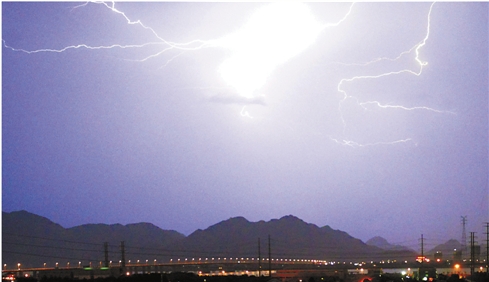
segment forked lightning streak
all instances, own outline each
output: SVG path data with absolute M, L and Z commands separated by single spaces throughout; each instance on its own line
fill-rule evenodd
M 342 94 L 343 97 L 338 104 L 338 108 L 343 126 L 343 134 L 345 134 L 347 123 L 342 113 L 343 111 L 343 104 L 348 99 L 353 99 L 357 105 L 367 111 L 367 105 L 372 105 L 382 109 L 395 109 L 409 111 L 421 110 L 444 114 L 455 114 L 454 112 L 441 110 L 424 106 L 418 106 L 410 107 L 399 105 L 384 104 L 379 101 L 368 101 L 360 102 L 358 97 L 355 97 L 349 94 L 343 89 L 343 85 L 347 83 L 351 83 L 358 80 L 373 80 L 396 75 L 407 74 L 417 76 L 421 76 L 423 69 L 428 63 L 420 59 L 420 50 L 426 43 L 429 38 L 430 33 L 431 17 L 432 10 L 435 3 L 432 3 L 428 12 L 426 34 L 424 38 L 417 44 L 412 47 L 408 50 L 400 53 L 396 58 L 390 58 L 384 57 L 375 59 L 365 63 L 336 63 L 348 66 L 367 66 L 387 60 L 393 62 L 398 61 L 402 57 L 413 52 L 416 54 L 414 59 L 419 67 L 417 70 L 408 69 L 404 69 L 372 75 L 362 75 L 341 79 L 337 86 L 337 91 Z M 363 147 L 381 145 L 391 145 L 409 142 L 414 142 L 412 138 L 408 138 L 391 141 L 381 141 L 363 144 L 351 140 L 345 139 L 339 140 L 330 136 L 330 139 L 338 144 L 354 147 Z
M 255 97 L 256 91 L 264 85 L 268 76 L 279 66 L 311 45 L 324 29 L 335 27 L 348 19 L 354 6 L 354 2 L 341 19 L 334 23 L 323 24 L 316 21 L 306 5 L 301 3 L 272 3 L 256 12 L 241 30 L 214 40 L 205 40 L 197 39 L 181 43 L 169 41 L 160 36 L 154 29 L 144 24 L 139 20 L 131 20 L 126 14 L 115 7 L 115 2 L 104 2 L 97 1 L 85 3 L 72 8 L 74 9 L 82 8 L 92 3 L 101 5 L 124 18 L 128 25 L 137 25 L 151 33 L 155 40 L 146 43 L 125 45 L 119 44 L 96 46 L 85 44 L 72 45 L 59 49 L 39 49 L 30 51 L 9 46 L 3 38 L 3 45 L 10 50 L 33 54 L 47 52 L 61 53 L 74 49 L 100 50 L 105 49 L 140 49 L 148 47 L 161 46 L 161 50 L 143 58 L 128 60 L 144 62 L 172 51 L 176 51 L 161 68 L 167 65 L 186 52 L 200 50 L 204 48 L 222 48 L 231 50 L 233 55 L 221 64 L 217 71 L 228 84 L 233 87 L 240 96 L 250 99 Z M 441 114 L 446 113 L 454 113 L 423 106 L 406 107 L 408 106 L 387 104 L 380 101 L 361 101 L 344 90 L 343 85 L 359 80 L 373 80 L 391 76 L 404 74 L 420 76 L 424 68 L 428 63 L 420 59 L 420 51 L 430 37 L 430 20 L 434 2 L 429 8 L 426 32 L 425 37 L 417 44 L 406 51 L 402 52 L 395 58 L 378 58 L 366 63 L 358 63 L 342 64 L 349 66 L 365 66 L 388 60 L 394 62 L 406 55 L 414 53 L 418 70 L 407 69 L 371 75 L 362 75 L 341 79 L 337 85 L 337 91 L 342 94 L 338 107 L 344 135 L 348 125 L 343 115 L 344 102 L 348 99 L 353 99 L 360 108 L 367 111 L 367 106 L 373 106 L 382 109 L 391 109 L 409 111 L 422 110 Z M 373 142 L 366 144 L 361 144 L 346 138 L 329 138 L 336 143 L 353 147 L 363 147 L 379 145 L 390 145 L 414 141 L 410 138 L 400 140 Z M 253 118 L 244 105 L 240 112 L 241 117 Z M 291 24 L 291 18 L 296 19 Z

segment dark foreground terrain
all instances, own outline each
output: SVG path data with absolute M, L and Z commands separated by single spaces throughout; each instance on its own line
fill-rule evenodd
M 128 276 L 113 277 L 90 279 L 86 279 L 51 277 L 44 277 L 39 280 L 32 278 L 17 278 L 15 282 L 105 282 L 270 282 L 281 281 L 280 279 L 272 278 L 265 276 L 260 277 L 243 275 L 244 276 L 199 276 L 192 273 L 178 272 L 167 274 L 140 274 Z M 362 278 L 354 276 L 348 277 L 346 281 L 337 277 L 332 276 L 314 277 L 308 277 L 293 279 L 287 279 L 287 281 L 308 282 L 421 282 L 416 279 L 405 277 L 399 274 L 385 274 L 376 277 Z M 468 280 L 460 278 L 456 275 L 449 276 L 439 275 L 437 279 L 429 280 L 435 282 L 489 282 L 489 276 L 484 273 L 477 273 Z
M 140 274 L 128 276 L 113 277 L 89 279 L 66 278 L 54 277 L 43 277 L 38 282 L 118 282 L 257 282 L 278 281 L 282 280 L 276 280 L 267 276 L 261 276 L 261 277 L 242 275 L 244 276 L 199 276 L 193 273 L 175 272 L 176 273 L 164 274 Z M 312 282 L 316 281 L 327 282 L 345 282 L 337 277 L 310 277 L 307 279 L 296 279 L 298 280 Z M 36 282 L 39 280 L 32 278 L 17 278 L 15 282 Z

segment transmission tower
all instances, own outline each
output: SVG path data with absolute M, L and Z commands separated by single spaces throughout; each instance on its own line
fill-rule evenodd
M 461 216 L 462 222 L 462 238 L 461 242 L 463 253 L 464 256 L 467 252 L 466 239 L 466 230 L 467 216 Z

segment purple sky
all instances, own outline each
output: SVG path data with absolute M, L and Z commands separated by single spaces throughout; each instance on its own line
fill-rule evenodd
M 431 3 L 313 3 L 304 6 L 312 25 L 295 30 L 305 19 L 260 3 L 117 3 L 115 11 L 99 3 L 72 8 L 81 3 L 2 3 L 3 40 L 2 59 L 2 211 L 25 210 L 47 217 L 67 228 L 86 223 L 122 223 L 147 222 L 186 234 L 238 215 L 251 221 L 268 220 L 290 214 L 320 226 L 328 225 L 365 241 L 380 234 L 390 242 L 417 248 L 422 233 L 428 247 L 462 235 L 461 216 L 468 216 L 467 232 L 474 231 L 483 239 L 483 223 L 488 221 L 488 3 L 435 3 L 429 16 Z M 297 45 L 303 33 L 313 39 L 294 54 L 279 53 Z M 259 17 L 266 19 L 245 39 L 243 29 Z M 268 70 L 262 84 L 256 84 L 252 77 Z M 250 88 L 245 90 L 226 80 L 228 75 Z M 229 70 L 222 65 L 235 59 L 240 62 Z M 308 34 L 316 24 L 322 28 L 319 32 Z M 126 21 L 139 20 L 150 29 Z M 124 46 L 100 49 L 90 47 L 116 45 Z M 254 38 L 263 30 L 270 33 Z M 80 48 L 63 48 L 83 44 Z

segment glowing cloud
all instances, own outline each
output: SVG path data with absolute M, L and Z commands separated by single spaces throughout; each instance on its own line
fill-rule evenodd
M 265 84 L 267 78 L 278 65 L 282 64 L 305 49 L 313 43 L 323 28 L 321 24 L 317 22 L 307 6 L 302 3 L 290 2 L 286 3 L 275 3 L 265 6 L 254 14 L 242 29 L 219 40 L 219 45 L 232 50 L 233 55 L 223 62 L 219 68 L 219 72 L 226 83 L 235 88 L 240 95 L 251 98 L 254 92 Z
M 61 49 L 40 49 L 31 51 L 9 47 L 3 39 L 4 46 L 14 51 L 19 51 L 31 54 L 41 52 L 55 52 L 60 53 L 72 49 L 84 48 L 94 50 L 119 48 L 124 49 L 143 48 L 159 45 L 163 46 L 161 50 L 137 61 L 143 62 L 175 50 L 180 52 L 170 58 L 163 67 L 185 52 L 199 50 L 203 48 L 222 48 L 230 50 L 232 54 L 220 66 L 218 71 L 226 83 L 235 89 L 240 96 L 250 99 L 254 97 L 254 92 L 265 84 L 267 78 L 277 67 L 298 54 L 314 43 L 320 32 L 325 28 L 337 26 L 347 18 L 351 11 L 353 3 L 346 15 L 339 21 L 335 23 L 322 24 L 317 21 L 307 5 L 299 2 L 273 3 L 265 6 L 254 13 L 246 24 L 240 30 L 218 39 L 210 40 L 202 40 L 196 39 L 188 42 L 178 43 L 165 40 L 150 27 L 145 25 L 139 20 L 130 20 L 125 13 L 117 9 L 114 2 L 87 2 L 72 9 L 80 8 L 92 3 L 100 4 L 123 17 L 131 25 L 138 25 L 149 31 L 155 36 L 156 40 L 142 44 L 94 46 L 83 44 L 67 46 Z
M 210 97 L 209 101 L 226 104 L 236 104 L 243 105 L 240 116 L 251 118 L 251 114 L 244 108 L 246 104 L 265 105 L 263 94 L 257 95 L 257 91 L 265 84 L 268 78 L 278 67 L 299 54 L 315 42 L 322 30 L 340 25 L 350 16 L 354 3 L 339 21 L 324 24 L 317 21 L 307 5 L 299 2 L 271 3 L 256 11 L 249 19 L 242 28 L 230 34 L 211 40 L 194 39 L 190 41 L 181 43 L 166 40 L 150 27 L 145 25 L 139 20 L 132 20 L 123 12 L 117 9 L 114 2 L 87 2 L 72 9 L 84 7 L 91 3 L 102 5 L 124 18 L 129 25 L 136 25 L 153 34 L 153 40 L 142 44 L 131 44 L 125 45 L 119 44 L 95 46 L 84 44 L 73 45 L 58 49 L 51 49 L 45 48 L 32 51 L 10 47 L 2 38 L 4 47 L 29 54 L 45 52 L 54 52 L 59 53 L 75 49 L 101 50 L 106 49 L 132 49 L 155 48 L 160 49 L 141 59 L 134 59 L 134 61 L 144 62 L 163 55 L 171 56 L 162 67 L 166 66 L 181 55 L 187 52 L 196 51 L 206 48 L 220 48 L 229 51 L 230 55 L 220 65 L 217 70 L 224 82 L 234 89 L 230 95 L 218 94 Z M 334 143 L 355 147 L 361 147 L 381 145 L 389 145 L 416 141 L 410 138 L 406 138 L 390 141 L 375 141 L 365 144 L 361 144 L 351 140 L 347 135 L 347 121 L 342 111 L 347 107 L 347 100 L 354 100 L 353 107 L 359 107 L 364 110 L 375 107 L 382 109 L 410 111 L 429 111 L 435 113 L 456 113 L 421 105 L 409 106 L 393 104 L 375 100 L 364 100 L 353 95 L 351 89 L 347 92 L 345 85 L 364 80 L 377 80 L 382 83 L 380 79 L 400 75 L 408 75 L 421 76 L 423 69 L 429 64 L 421 59 L 420 52 L 428 40 L 430 35 L 431 14 L 434 3 L 432 3 L 427 13 L 426 32 L 420 41 L 409 49 L 400 53 L 396 58 L 380 57 L 365 63 L 337 63 L 348 66 L 367 66 L 386 61 L 399 64 L 397 70 L 377 73 L 367 72 L 361 75 L 343 77 L 338 83 L 336 89 L 341 97 L 338 102 L 339 117 L 343 128 L 342 137 L 330 138 Z M 413 56 L 416 67 L 404 67 L 401 58 L 405 56 Z

